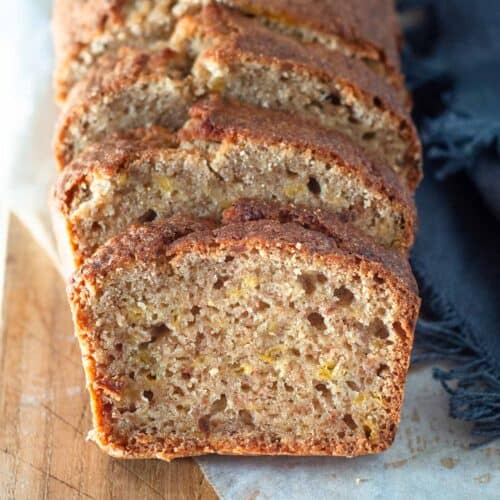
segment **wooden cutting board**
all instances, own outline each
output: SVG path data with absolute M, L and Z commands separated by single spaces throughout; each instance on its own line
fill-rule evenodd
M 16 218 L 10 218 L 3 311 L 3 322 L 0 332 L 0 499 L 76 499 L 84 498 L 107 499 L 217 499 L 216 495 L 196 463 L 189 459 L 175 461 L 169 464 L 158 461 L 124 461 L 110 458 L 85 439 L 91 424 L 89 406 L 77 342 L 72 333 L 72 324 L 66 300 L 63 281 L 47 257 Z

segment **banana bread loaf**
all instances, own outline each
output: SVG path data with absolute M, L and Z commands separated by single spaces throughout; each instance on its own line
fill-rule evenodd
M 108 239 L 132 224 L 172 215 L 178 211 L 217 219 L 230 203 L 243 196 L 303 204 L 336 212 L 382 244 L 407 252 L 412 244 L 415 226 L 415 212 L 413 201 L 392 170 L 372 162 L 343 135 L 291 117 L 286 114 L 213 98 L 195 105 L 190 111 L 191 119 L 176 136 L 162 129 L 142 129 L 119 136 L 111 136 L 102 142 L 90 147 L 60 173 L 55 190 L 56 216 L 61 219 L 62 239 L 68 240 L 73 262 L 78 265 Z
M 235 209 L 223 228 L 202 230 L 208 223 L 178 217 L 133 227 L 106 243 L 74 274 L 68 292 L 83 357 L 92 404 L 94 427 L 93 437 L 100 447 L 115 457 L 165 459 L 209 453 L 231 454 L 358 455 L 383 451 L 391 444 L 398 424 L 411 343 L 419 305 L 416 286 L 405 258 L 399 253 L 380 247 L 340 222 L 332 220 L 314 225 L 306 215 L 290 212 L 281 221 L 267 219 L 239 222 Z M 242 213 L 257 212 L 259 207 L 247 207 Z M 273 212 L 260 208 L 264 218 Z

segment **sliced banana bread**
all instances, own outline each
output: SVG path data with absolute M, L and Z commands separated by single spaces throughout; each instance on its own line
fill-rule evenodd
M 154 51 L 141 51 L 136 49 L 122 48 L 116 53 L 103 56 L 87 75 L 74 86 L 59 118 L 54 144 L 56 159 L 61 169 L 88 145 L 100 140 L 110 133 L 152 125 L 162 126 L 175 130 L 185 123 L 192 93 L 186 73 L 189 69 L 185 59 L 169 49 Z
M 313 119 L 325 126 L 339 130 L 350 136 L 358 145 L 376 157 L 384 160 L 414 189 L 421 177 L 421 149 L 416 130 L 397 91 L 382 77 L 360 61 L 315 44 L 303 43 L 267 28 L 254 19 L 246 17 L 231 9 L 210 3 L 199 16 L 184 18 L 177 26 L 173 39 L 174 46 L 183 48 L 189 42 L 199 54 L 191 70 L 199 95 L 209 90 L 220 92 L 224 96 L 264 107 L 289 111 L 298 116 Z
M 270 28 L 294 37 L 303 42 L 317 42 L 332 50 L 338 50 L 350 57 L 359 58 L 383 76 L 406 96 L 403 78 L 400 71 L 399 52 L 401 41 L 401 34 L 393 0 L 313 0 L 218 0 L 218 3 L 228 5 L 256 18 Z M 193 10 L 192 6 L 211 3 L 209 0 L 179 0 L 176 5 L 176 12 Z
M 337 213 L 386 246 L 392 246 L 406 252 L 412 244 L 415 227 L 415 210 L 412 200 L 391 169 L 373 163 L 343 135 L 291 117 L 286 114 L 213 98 L 194 106 L 190 111 L 191 119 L 176 137 L 162 129 L 142 129 L 120 136 L 112 136 L 88 149 L 62 171 L 55 189 L 55 206 L 65 240 L 69 241 L 73 261 L 78 265 L 109 238 L 134 223 L 171 215 L 177 211 L 220 219 L 222 210 L 235 200 L 243 196 L 297 203 L 327 209 Z
M 59 101 L 63 101 L 67 96 L 72 86 L 86 74 L 90 68 L 101 55 L 108 52 L 115 52 L 122 46 L 145 48 L 166 48 L 169 35 L 174 25 L 172 10 L 176 0 L 55 0 L 54 5 L 53 27 L 57 64 L 55 76 L 56 96 Z
M 94 429 L 92 436 L 100 447 L 115 457 L 165 459 L 209 453 L 232 454 L 359 455 L 383 451 L 391 444 L 398 424 L 413 333 L 419 306 L 416 287 L 407 262 L 399 253 L 379 247 L 344 224 L 332 221 L 322 227 L 303 226 L 303 217 L 290 217 L 288 221 L 266 220 L 235 222 L 216 230 L 197 231 L 196 222 L 177 216 L 175 220 L 162 220 L 130 229 L 106 243 L 74 275 L 68 290 L 92 402 Z

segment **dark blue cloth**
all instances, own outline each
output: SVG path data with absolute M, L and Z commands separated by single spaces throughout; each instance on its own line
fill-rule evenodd
M 500 55 L 500 0 L 409 0 L 400 2 L 400 8 L 405 14 L 417 8 L 419 22 L 407 28 L 407 46 L 404 55 L 404 67 L 409 86 L 413 88 L 415 104 L 414 114 L 425 149 L 425 178 L 417 193 L 417 204 L 419 212 L 419 232 L 412 256 L 412 264 L 420 284 L 424 310 L 418 325 L 413 362 L 444 359 L 452 361 L 451 369 L 435 369 L 434 373 L 450 394 L 450 412 L 453 417 L 473 422 L 473 435 L 482 436 L 482 442 L 500 437 Z

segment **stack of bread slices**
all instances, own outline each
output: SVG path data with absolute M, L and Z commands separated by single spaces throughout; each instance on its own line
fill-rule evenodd
M 417 287 L 407 260 L 417 226 L 413 193 L 421 177 L 421 151 L 399 65 L 400 34 L 393 0 L 55 0 L 54 25 L 57 56 L 56 93 L 62 109 L 54 144 L 59 176 L 53 191 L 53 213 L 65 265 L 72 271 L 68 294 L 83 358 L 93 413 L 93 440 L 115 457 L 167 459 L 209 453 L 355 456 L 383 451 L 391 444 L 398 424 L 419 302 Z

